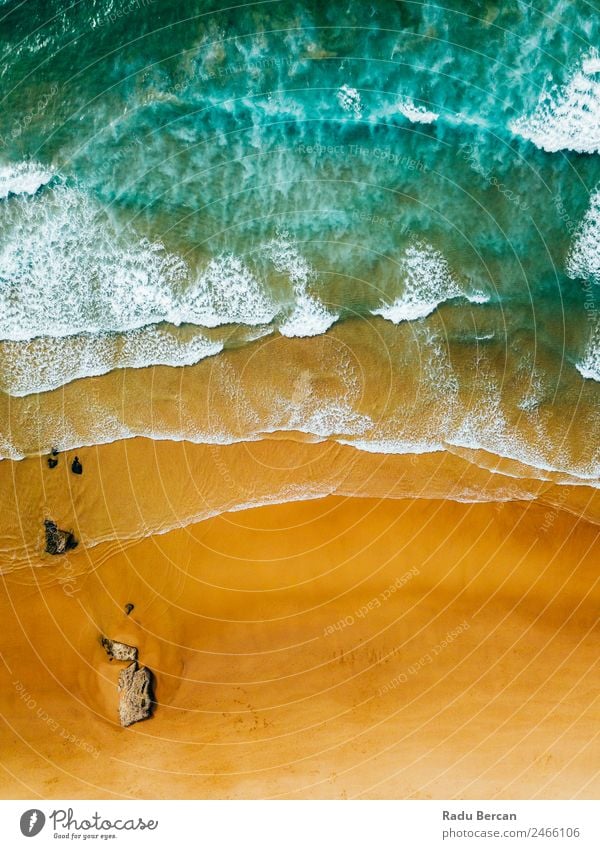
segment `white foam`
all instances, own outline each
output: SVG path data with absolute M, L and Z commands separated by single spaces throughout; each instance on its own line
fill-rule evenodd
M 253 326 L 268 324 L 278 312 L 278 308 L 267 295 L 262 285 L 239 258 L 231 254 L 223 254 L 210 261 L 208 265 L 198 277 L 191 290 L 186 291 L 184 302 L 180 308 L 182 321 L 198 324 L 207 327 L 214 327 L 229 323 L 238 323 Z M 172 314 L 168 320 L 174 320 Z
M 28 162 L 15 163 L 17 164 L 0 166 L 0 199 L 6 198 L 11 194 L 20 194 L 33 195 L 43 185 L 49 182 L 55 176 L 51 171 L 36 163 Z
M 586 74 L 591 74 L 600 73 L 600 57 L 594 54 L 593 54 L 583 59 L 582 66 L 583 72 Z
M 576 364 L 578 370 L 584 378 L 600 381 L 600 348 L 594 351 L 589 353 L 583 360 Z
M 447 339 L 427 326 L 421 327 L 417 326 L 415 335 L 419 343 L 419 352 L 420 368 L 425 378 L 425 385 L 428 396 L 437 400 L 443 400 L 442 408 L 443 412 L 438 431 L 445 433 L 450 425 L 458 401 L 459 381 L 451 363 Z M 426 428 L 431 428 L 433 422 L 430 417 L 429 422 L 421 424 L 420 437 L 425 433 Z
M 296 301 L 296 305 L 290 316 L 279 325 L 279 330 L 282 335 L 289 338 L 298 337 L 308 337 L 320 335 L 326 332 L 328 328 L 334 324 L 338 316 L 331 313 L 318 301 L 307 293 L 298 293 Z
M 339 318 L 339 314 L 332 313 L 316 298 L 308 290 L 309 283 L 315 283 L 317 276 L 314 270 L 303 256 L 287 232 L 281 231 L 279 235 L 265 246 L 265 252 L 277 270 L 288 275 L 293 287 L 294 295 L 294 307 L 290 315 L 279 324 L 280 334 L 287 337 L 308 337 L 322 334 Z
M 488 303 L 490 299 L 488 295 L 483 292 L 479 290 L 476 290 L 471 292 L 463 294 L 463 297 L 471 303 L 480 304 Z M 485 338 L 491 338 L 490 336 Z
M 546 480 L 546 473 L 563 475 L 563 483 L 598 485 L 600 466 L 595 458 L 585 459 L 572 457 L 564 444 L 557 446 L 542 419 L 537 422 L 535 440 L 525 435 L 522 429 L 515 427 L 507 420 L 503 407 L 503 393 L 493 379 L 488 376 L 474 399 L 474 404 L 462 414 L 462 419 L 458 425 L 447 432 L 444 441 L 451 451 L 452 446 L 470 451 L 484 451 L 498 458 L 505 458 L 516 462 L 527 468 L 524 474 Z M 480 457 L 476 462 L 487 469 L 487 461 Z M 487 369 L 483 358 L 478 367 L 482 372 Z M 504 475 L 510 474 L 502 469 Z
M 163 244 L 118 231 L 100 207 L 78 190 L 58 186 L 52 193 L 19 199 L 0 209 L 3 240 L 0 250 L 0 338 L 16 341 L 51 335 L 59 338 L 83 333 L 124 332 L 164 321 L 179 324 L 186 322 L 212 327 L 228 323 L 240 323 L 257 326 L 270 322 L 278 311 L 258 281 L 237 257 L 225 255 L 214 258 L 189 286 L 191 271 L 179 257 L 166 251 Z
M 287 231 L 280 231 L 276 239 L 272 240 L 265 245 L 265 253 L 278 271 L 287 273 L 293 285 L 303 291 L 304 291 L 310 280 L 315 277 L 315 273 L 311 266 L 303 255 Z
M 531 413 L 537 411 L 539 407 L 539 401 L 534 392 L 530 393 L 532 394 L 527 394 L 517 405 L 518 408 L 527 413 Z
M 357 89 L 356 89 L 345 84 L 337 91 L 337 100 L 344 111 L 353 115 L 355 119 L 360 119 L 362 116 L 362 102 L 360 94 Z
M 443 301 L 436 301 L 419 300 L 411 295 L 406 295 L 408 296 L 399 298 L 390 306 L 377 309 L 372 311 L 374 315 L 379 315 L 395 324 L 398 324 L 403 321 L 411 321 L 423 318 L 432 313 L 439 305 Z
M 114 225 L 103 208 L 80 190 L 59 185 L 42 196 L 21 196 L 0 207 L 0 228 L 4 236 L 0 248 L 0 340 L 24 341 L 43 336 L 64 337 L 84 334 L 123 333 L 163 322 L 179 325 L 187 323 L 212 328 L 229 323 L 264 328 L 280 314 L 283 306 L 273 300 L 262 280 L 239 257 L 227 252 L 211 259 L 204 269 L 194 273 L 180 257 L 167 251 L 161 243 L 142 238 L 129 229 Z M 264 253 L 278 271 L 288 274 L 293 296 L 281 323 L 284 336 L 313 336 L 325 332 L 340 316 L 328 310 L 308 288 L 318 285 L 317 276 L 286 233 L 264 245 Z
M 593 329 L 584 357 L 580 361 L 576 363 L 576 368 L 584 378 L 600 381 L 600 324 Z
M 405 288 L 403 294 L 390 305 L 384 305 L 372 311 L 373 315 L 378 315 L 397 324 L 403 321 L 410 321 L 423 318 L 430 314 L 443 302 L 453 298 L 462 297 L 474 303 L 485 303 L 489 298 L 481 292 L 466 293 L 456 279 L 443 255 L 429 244 L 422 242 L 417 242 L 406 249 L 400 261 L 400 265 L 404 278 Z
M 439 118 L 439 114 L 429 110 L 422 106 L 415 103 L 412 99 L 407 97 L 400 102 L 398 107 L 400 112 L 409 120 L 413 123 L 418 123 L 429 124 L 433 123 Z
M 523 381 L 525 385 L 521 391 L 521 399 L 516 403 L 517 408 L 529 415 L 538 415 L 540 407 L 546 395 L 546 382 L 544 373 L 536 366 L 534 358 L 529 354 L 521 358 L 517 371 L 518 381 L 517 385 L 520 386 Z
M 173 293 L 186 276 L 187 268 L 179 258 L 167 252 L 161 244 L 138 238 L 129 232 L 120 232 L 108 219 L 102 208 L 78 190 L 60 186 L 52 191 L 31 197 L 21 196 L 6 204 L 0 204 L 0 226 L 3 236 L 0 252 L 0 338 L 18 341 L 49 335 L 58 337 L 114 330 L 123 331 L 162 321 L 173 307 Z
M 323 438 L 333 437 L 339 434 L 362 434 L 373 425 L 372 421 L 368 416 L 359 414 L 344 400 L 334 400 L 318 406 L 306 415 L 294 415 L 291 419 L 287 429 L 302 431 Z
M 339 444 L 349 445 L 359 450 L 370 453 L 395 455 L 437 453 L 445 450 L 443 443 L 432 441 L 413 441 L 400 439 L 368 440 L 354 440 L 338 439 Z
M 600 151 L 600 82 L 594 78 L 600 67 L 600 60 L 596 52 L 593 51 L 581 59 L 578 67 L 564 86 L 554 85 L 544 91 L 537 106 L 532 115 L 520 117 L 508 124 L 511 131 L 532 142 L 538 147 L 546 151 L 572 150 L 582 153 L 592 153 Z
M 141 368 L 154 365 L 161 365 L 177 367 L 194 364 L 223 350 L 223 342 L 213 341 L 198 333 L 183 341 L 167 329 L 159 326 L 151 326 L 120 336 L 115 334 L 85 335 L 61 338 L 41 337 L 25 342 L 0 342 L 0 355 L 2 359 L 2 372 L 0 378 L 0 390 L 17 397 L 51 390 L 80 378 L 102 375 L 116 368 Z
M 574 235 L 571 247 L 566 262 L 566 272 L 573 279 L 590 277 L 600 283 L 600 192 L 597 188 L 590 197 L 589 207 Z
M 270 413 L 267 419 L 261 417 L 252 397 L 244 393 L 234 372 L 229 374 L 227 364 L 217 364 L 214 380 L 222 399 L 228 399 L 235 412 L 233 417 L 218 413 L 218 402 L 204 422 L 199 422 L 195 407 L 189 408 L 186 398 L 180 398 L 175 426 L 169 413 L 161 414 L 160 405 L 138 405 L 133 410 L 121 411 L 119 405 L 106 407 L 101 398 L 86 397 L 85 433 L 77 432 L 76 419 L 72 418 L 69 406 L 42 413 L 37 409 L 35 419 L 21 423 L 19 446 L 0 427 L 0 444 L 4 457 L 16 460 L 33 453 L 47 453 L 53 445 L 61 452 L 77 447 L 104 444 L 137 436 L 158 440 L 187 441 L 198 444 L 225 445 L 260 440 L 268 433 L 284 433 L 298 431 L 319 439 L 364 435 L 374 425 L 369 416 L 358 413 L 352 405 L 358 387 L 352 385 L 344 371 L 343 363 L 337 362 L 339 382 L 327 398 L 318 398 L 311 390 L 310 380 L 301 386 L 293 399 L 272 393 L 269 398 Z

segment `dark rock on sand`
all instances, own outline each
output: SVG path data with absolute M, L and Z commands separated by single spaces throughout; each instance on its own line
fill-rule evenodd
M 59 529 L 55 522 L 48 520 L 44 521 L 46 541 L 46 553 L 53 555 L 61 555 L 76 547 L 78 543 L 72 532 Z
M 110 659 L 114 659 L 120 661 L 137 661 L 138 652 L 137 648 L 117 641 L 114 641 L 104 636 L 101 639 L 101 643 Z
M 127 603 L 124 608 L 125 610 L 126 615 L 130 615 L 130 614 L 134 609 L 134 604 L 132 603 Z
M 71 465 L 71 469 L 74 474 L 81 475 L 83 472 L 83 467 L 76 455 Z
M 125 727 L 151 716 L 154 699 L 152 691 L 153 675 L 147 667 L 138 667 L 138 663 L 134 662 L 120 673 L 118 688 L 120 693 L 119 714 L 121 725 Z

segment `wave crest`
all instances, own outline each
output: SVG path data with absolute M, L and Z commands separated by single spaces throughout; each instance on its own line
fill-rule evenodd
M 10 165 L 0 166 L 0 199 L 4 199 L 13 194 L 33 195 L 44 185 L 53 179 L 54 175 L 52 171 L 39 164 L 31 162 L 23 162 Z
M 400 264 L 405 283 L 405 291 L 390 305 L 384 305 L 372 311 L 374 315 L 378 315 L 396 324 L 426 317 L 430 314 L 442 303 L 451 299 L 462 297 L 474 303 L 485 303 L 489 298 L 482 292 L 466 293 L 457 280 L 444 256 L 430 244 L 423 242 L 416 242 L 405 250 Z
M 572 150 L 581 153 L 595 153 L 600 151 L 600 82 L 593 77 L 600 71 L 600 61 L 596 52 L 592 51 L 581 59 L 579 66 L 564 86 L 553 85 L 543 93 L 533 114 L 516 119 L 509 124 L 509 129 L 516 134 L 533 143 L 540 149 L 550 152 L 556 152 L 562 150 Z

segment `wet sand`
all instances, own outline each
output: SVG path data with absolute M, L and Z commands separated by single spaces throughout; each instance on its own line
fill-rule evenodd
M 551 512 L 541 503 L 460 504 L 445 500 L 344 498 L 337 496 L 227 513 L 190 526 L 122 545 L 115 541 L 77 550 L 67 557 L 35 562 L 3 578 L 0 607 L 2 625 L 0 757 L 0 791 L 5 798 L 454 798 L 595 798 L 599 791 L 594 743 L 599 717 L 597 702 L 597 558 L 600 527 L 563 509 Z M 116 683 L 122 664 L 108 660 L 99 642 L 101 634 L 139 646 L 140 660 L 155 672 L 158 705 L 153 718 L 125 729 L 118 726 Z M 91 480 L 92 448 L 83 453 L 84 480 Z M 574 488 L 583 504 L 585 488 Z

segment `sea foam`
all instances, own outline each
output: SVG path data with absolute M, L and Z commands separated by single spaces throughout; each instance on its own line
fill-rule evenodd
M 167 250 L 161 242 L 147 239 L 114 224 L 102 207 L 80 190 L 59 185 L 42 196 L 11 198 L 0 206 L 0 224 L 4 237 L 0 251 L 0 340 L 23 341 L 42 336 L 64 337 L 82 334 L 123 333 L 163 322 L 179 325 L 187 323 L 210 328 L 230 324 L 261 327 L 281 317 L 281 333 L 288 336 L 309 336 L 321 334 L 338 319 L 338 314 L 330 312 L 308 288 L 317 284 L 317 276 L 287 233 L 265 244 L 262 253 L 276 270 L 289 276 L 293 297 L 291 303 L 282 304 L 274 300 L 263 280 L 239 257 L 227 252 L 212 258 L 202 269 L 194 270 L 178 255 Z
M 584 355 L 582 359 L 576 363 L 576 367 L 582 376 L 587 379 L 592 379 L 600 382 L 600 324 L 597 324 L 592 331 L 590 339 Z
M 600 59 L 594 51 L 582 57 L 577 67 L 565 85 L 561 86 L 554 84 L 545 89 L 534 112 L 530 115 L 520 117 L 509 124 L 509 130 L 532 142 L 541 149 L 550 152 L 562 150 L 571 150 L 583 153 L 594 153 L 600 151 L 600 82 L 596 77 L 600 69 Z
M 360 439 L 351 441 L 342 439 L 336 440 L 341 444 L 352 446 L 356 449 L 369 453 L 380 454 L 417 454 L 438 453 L 445 450 L 444 446 L 441 442 L 417 441 L 413 441 L 400 438 L 396 439 L 362 440 Z
M 360 94 L 358 90 L 345 84 L 337 91 L 337 98 L 338 102 L 344 111 L 350 114 L 357 120 L 361 118 L 363 113 L 363 108 Z
M 590 277 L 595 282 L 600 282 L 600 190 L 596 189 L 591 195 L 588 209 L 574 235 L 572 244 L 566 262 L 566 272 L 573 279 Z
M 295 304 L 291 313 L 280 323 L 279 328 L 281 334 L 288 337 L 308 337 L 323 334 L 340 316 L 331 312 L 316 298 L 308 290 L 309 284 L 316 282 L 317 275 L 312 267 L 302 255 L 288 233 L 282 230 L 277 237 L 266 245 L 265 252 L 277 270 L 287 274 L 293 286 Z
M 411 98 L 407 97 L 402 100 L 399 105 L 399 110 L 404 116 L 413 123 L 417 123 L 430 124 L 435 122 L 439 117 L 438 113 L 431 111 L 420 105 L 416 104 Z
M 0 344 L 2 371 L 0 375 L 0 390 L 16 397 L 52 390 L 80 378 L 103 375 L 116 368 L 141 368 L 154 365 L 163 365 L 176 367 L 194 364 L 223 350 L 223 342 L 210 340 L 198 333 L 184 340 L 162 326 L 150 326 L 123 335 L 113 334 L 85 335 L 60 338 L 39 337 L 27 342 L 6 341 Z
M 423 242 L 416 242 L 406 249 L 400 261 L 400 266 L 405 286 L 403 294 L 390 305 L 384 305 L 372 311 L 373 315 L 378 315 L 397 324 L 403 321 L 410 321 L 426 317 L 430 314 L 442 303 L 451 299 L 462 297 L 473 303 L 485 303 L 489 298 L 482 292 L 467 293 L 457 280 L 444 256 L 431 245 Z
M 48 183 L 54 176 L 53 172 L 39 164 L 31 162 L 21 162 L 16 164 L 0 166 L 0 199 L 6 198 L 11 194 L 20 194 L 33 195 L 42 186 Z
M 209 327 L 214 327 L 229 323 L 236 323 L 254 326 L 270 323 L 277 314 L 278 308 L 268 296 L 260 282 L 239 257 L 231 254 L 223 254 L 211 260 L 195 281 L 191 289 L 186 291 L 183 302 L 179 308 L 181 321 Z M 167 319 L 173 321 L 178 311 L 176 306 Z
M 167 252 L 161 244 L 120 232 L 98 205 L 79 190 L 58 186 L 52 191 L 29 197 L 13 197 L 0 204 L 0 226 L 3 236 L 0 252 L 0 338 L 17 341 L 50 335 L 59 337 L 82 333 L 129 330 L 164 320 L 173 305 L 173 292 L 186 275 L 186 268 L 179 258 Z

